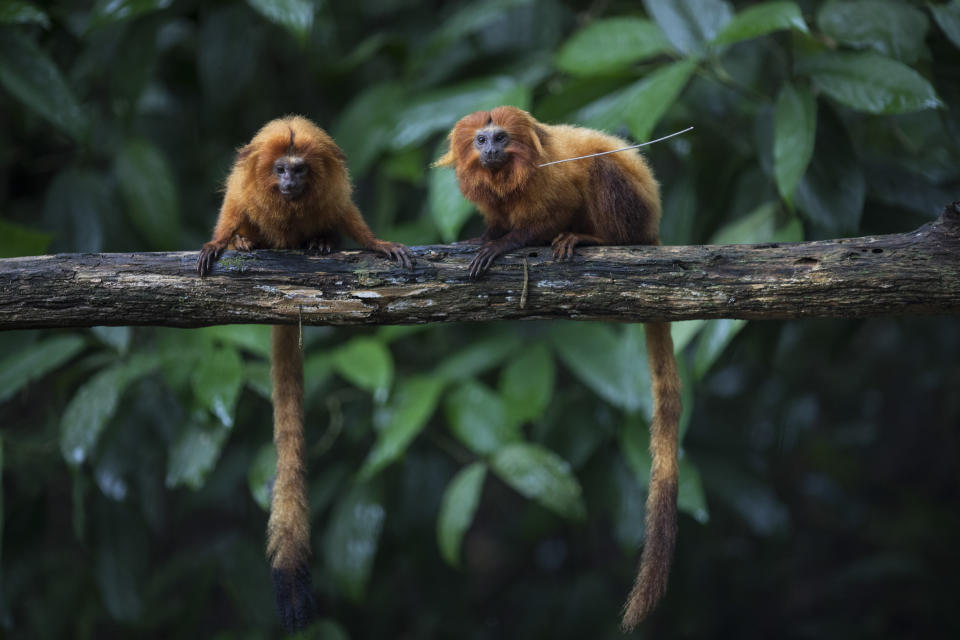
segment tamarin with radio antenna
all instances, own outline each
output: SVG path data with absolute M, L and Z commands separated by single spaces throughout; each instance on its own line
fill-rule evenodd
M 488 227 L 483 235 L 473 241 L 481 244 L 468 269 L 474 279 L 486 272 L 501 254 L 526 246 L 551 244 L 555 260 L 569 260 L 576 245 L 659 245 L 660 189 L 644 159 L 634 149 L 610 154 L 627 146 L 627 141 L 587 128 L 539 123 L 531 114 L 510 105 L 465 115 L 449 133 L 450 149 L 434 165 L 454 167 L 461 193 L 478 207 Z M 646 510 L 646 539 L 635 584 L 624 607 L 623 629 L 632 629 L 651 612 L 666 590 L 676 537 L 678 470 L 678 425 L 681 412 L 680 382 L 668 323 L 646 323 L 645 330 L 654 404 L 649 443 L 653 461 Z M 607 154 L 574 161 L 547 165 L 552 162 L 601 153 Z
M 377 251 L 409 268 L 415 262 L 407 246 L 376 239 L 353 202 L 345 155 L 326 132 L 304 117 L 288 116 L 267 122 L 246 146 L 240 148 L 226 183 L 226 192 L 211 240 L 203 245 L 196 264 L 199 275 L 206 276 L 225 249 L 318 249 L 323 255 L 336 249 L 341 232 L 347 234 L 363 246 Z M 298 328 L 290 325 L 272 327 L 271 372 L 273 386 L 274 438 L 277 450 L 277 463 L 268 528 L 267 554 L 270 560 L 277 604 L 282 624 L 288 631 L 305 627 L 314 610 L 308 566 L 309 548 L 309 515 L 305 478 L 303 411 L 303 371 Z

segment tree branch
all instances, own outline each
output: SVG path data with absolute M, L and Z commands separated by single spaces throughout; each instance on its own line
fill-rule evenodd
M 229 323 L 392 324 L 534 318 L 596 319 L 635 322 L 720 318 L 776 319 L 806 317 L 844 318 L 905 314 L 960 314 L 960 201 L 947 206 L 938 220 L 909 233 L 814 242 L 752 245 L 644 247 L 583 247 L 572 262 L 555 263 L 548 248 L 530 248 L 503 256 L 485 277 L 474 282 L 466 273 L 476 246 L 443 245 L 416 247 L 417 266 L 407 271 L 369 252 L 349 251 L 325 257 L 288 252 L 227 253 L 207 278 L 195 275 L 196 252 L 69 254 L 0 260 L 0 329 L 110 325 L 155 325 L 190 327 Z

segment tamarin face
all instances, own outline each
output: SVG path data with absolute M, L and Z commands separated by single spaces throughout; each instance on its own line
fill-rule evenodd
M 510 136 L 503 128 L 495 126 L 488 126 L 476 132 L 473 143 L 478 154 L 480 163 L 483 168 L 494 171 L 502 167 L 510 157 L 506 149 L 510 141 Z
M 277 159 L 273 164 L 273 172 L 275 179 L 275 187 L 286 200 L 295 200 L 302 196 L 306 190 L 310 176 L 309 166 L 306 160 L 302 157 L 294 155 L 287 155 Z

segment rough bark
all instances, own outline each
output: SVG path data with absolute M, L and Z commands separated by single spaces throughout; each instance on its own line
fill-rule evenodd
M 948 206 L 938 220 L 909 233 L 813 242 L 753 245 L 639 247 L 583 247 L 572 262 L 555 263 L 548 248 L 530 248 L 503 256 L 483 279 L 471 281 L 466 270 L 476 246 L 416 246 L 417 266 L 407 271 L 369 252 L 347 251 L 325 257 L 289 252 L 227 253 L 207 278 L 195 275 L 196 252 L 87 254 L 65 254 L 0 260 L 0 329 L 110 325 L 158 325 L 186 327 L 236 323 L 387 324 L 544 318 L 595 319 L 632 322 L 719 318 L 776 319 L 805 317 L 844 318 L 905 314 L 960 314 L 960 202 Z

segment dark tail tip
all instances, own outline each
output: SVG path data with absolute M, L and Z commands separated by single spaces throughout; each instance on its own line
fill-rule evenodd
M 282 626 L 288 632 L 295 632 L 307 626 L 316 615 L 316 605 L 312 594 L 310 572 L 306 565 L 301 565 L 294 569 L 272 569 L 275 596 L 278 612 Z
M 621 626 L 624 631 L 631 631 L 645 618 L 651 613 L 666 591 L 675 546 L 677 526 L 676 517 L 677 482 L 675 477 L 652 484 L 647 504 L 646 541 L 641 557 L 639 572 L 632 590 L 625 605 Z

